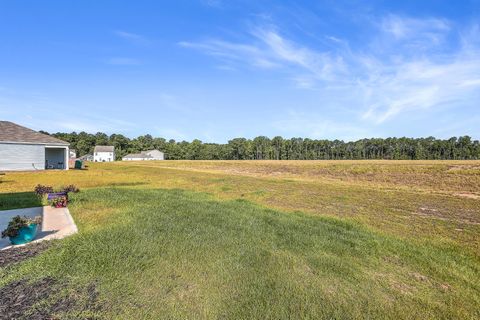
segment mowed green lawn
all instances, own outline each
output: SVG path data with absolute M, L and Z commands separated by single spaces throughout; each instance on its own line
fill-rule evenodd
M 48 183 L 58 177 L 64 177 L 64 183 L 75 183 L 84 189 L 73 197 L 70 209 L 80 229 L 79 234 L 57 242 L 47 251 L 33 259 L 0 270 L 0 287 L 20 279 L 56 278 L 60 285 L 57 292 L 32 308 L 46 308 L 62 297 L 73 296 L 79 301 L 88 300 L 88 289 L 93 283 L 99 296 L 87 307 L 73 307 L 69 312 L 57 314 L 60 318 L 171 319 L 293 319 L 340 319 L 363 318 L 390 319 L 474 319 L 480 317 L 480 260 L 476 250 L 476 238 L 477 198 L 458 198 L 446 194 L 416 190 L 413 196 L 402 188 L 396 189 L 381 183 L 375 186 L 364 183 L 336 181 L 320 177 L 320 185 L 284 178 L 254 177 L 156 167 L 148 168 L 124 164 L 99 165 L 83 172 L 24 174 L 8 174 L 0 200 L 4 207 L 22 206 L 22 202 L 34 201 L 26 191 L 30 183 Z M 401 225 L 399 217 L 389 213 L 414 206 L 416 202 L 431 209 L 441 208 L 442 218 L 436 221 L 410 220 Z M 430 235 L 414 231 L 403 237 L 401 231 L 416 222 L 421 231 L 432 223 L 441 225 Z M 456 238 L 444 219 L 447 209 L 452 211 L 450 218 L 456 219 L 454 227 L 469 231 L 468 236 Z M 357 204 L 362 207 L 356 219 L 333 208 L 334 203 L 345 207 Z M 306 210 L 282 210 L 278 208 L 295 209 L 295 204 L 302 199 L 307 203 Z M 313 197 L 326 207 L 316 211 L 308 200 Z M 384 223 L 369 223 L 383 214 Z M 309 195 L 293 191 L 312 189 Z M 463 221 L 468 212 L 471 216 L 467 222 Z M 465 180 L 475 181 L 475 175 Z

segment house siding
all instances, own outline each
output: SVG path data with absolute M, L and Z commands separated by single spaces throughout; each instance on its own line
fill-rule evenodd
M 34 170 L 45 170 L 45 145 L 26 144 L 4 143 L 0 143 L 0 171 L 11 171 Z
M 115 152 L 94 152 L 94 161 L 97 162 L 108 162 L 115 161 Z
M 149 151 L 143 151 L 139 154 L 131 154 L 127 155 L 122 158 L 123 161 L 145 161 L 160 160 L 164 160 L 164 153 L 160 151 L 156 150 L 151 150 Z
M 153 160 L 164 160 L 164 153 L 160 151 L 156 150 L 153 150 L 146 153 L 153 157 L 152 161 Z

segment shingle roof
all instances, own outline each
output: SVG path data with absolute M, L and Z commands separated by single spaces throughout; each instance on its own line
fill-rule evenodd
M 69 145 L 69 143 L 53 137 L 30 129 L 8 121 L 0 121 L 0 142 L 14 142 L 23 143 L 44 144 Z
M 94 151 L 95 152 L 114 152 L 114 146 L 105 146 L 97 145 L 99 146 L 95 146 Z

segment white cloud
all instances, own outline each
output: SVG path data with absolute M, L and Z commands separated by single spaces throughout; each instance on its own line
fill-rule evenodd
M 458 85 L 461 86 L 466 87 L 471 86 L 479 86 L 480 84 L 480 79 L 467 79 L 469 80 L 465 80 Z
M 398 39 L 404 39 L 420 37 L 435 38 L 444 36 L 445 32 L 450 31 L 450 24 L 446 19 L 432 18 L 417 18 L 405 17 L 390 14 L 382 19 L 382 23 L 381 25 L 384 31 L 392 35 Z
M 423 54 L 441 49 L 448 41 L 452 35 L 452 25 L 448 20 L 430 17 L 424 18 L 414 18 L 390 14 L 382 18 L 379 23 L 375 23 L 379 31 L 372 44 L 374 50 L 381 52 L 390 53 L 394 51 L 401 53 L 407 52 L 418 55 Z
M 480 57 L 471 57 L 460 54 L 449 61 L 442 63 L 425 60 L 406 62 L 390 66 L 380 65 L 375 72 L 379 76 L 364 79 L 360 81 L 367 107 L 363 115 L 364 119 L 371 119 L 380 124 L 402 112 L 426 109 L 437 106 L 469 104 L 480 88 L 480 82 L 478 78 L 480 74 Z
M 222 60 L 223 65 L 233 65 L 236 69 L 247 63 L 250 67 L 275 71 L 280 70 L 300 89 L 315 89 L 330 97 L 333 104 L 348 97 L 352 108 L 356 108 L 360 118 L 378 124 L 390 120 L 403 113 L 420 111 L 436 107 L 460 108 L 473 103 L 479 103 L 480 75 L 480 30 L 477 25 L 467 31 L 461 30 L 452 30 L 452 25 L 448 20 L 430 17 L 423 19 L 389 15 L 376 24 L 377 30 L 371 38 L 365 40 L 365 44 L 356 50 L 350 49 L 350 44 L 331 35 L 323 36 L 335 45 L 323 50 L 313 49 L 285 37 L 274 26 L 261 26 L 249 31 L 249 41 L 236 42 L 214 39 L 197 42 L 182 42 L 180 45 L 198 50 Z M 460 34 L 455 41 L 445 41 L 450 37 Z
M 115 33 L 114 34 L 119 37 L 131 43 L 138 45 L 146 45 L 150 44 L 150 40 L 148 39 L 144 36 L 137 34 L 129 32 L 118 30 L 113 32 Z
M 180 42 L 179 45 L 183 47 L 195 49 L 222 60 L 226 65 L 230 65 L 236 62 L 242 62 L 247 61 L 252 66 L 269 69 L 277 67 L 277 65 L 262 49 L 255 46 L 254 45 L 240 44 L 219 40 L 209 40 L 202 42 Z
M 251 67 L 263 69 L 295 69 L 300 68 L 302 74 L 292 77 L 301 87 L 305 87 L 306 82 L 308 78 L 312 78 L 316 81 L 322 80 L 324 81 L 337 79 L 337 73 L 345 72 L 345 67 L 342 56 L 333 56 L 327 52 L 317 52 L 306 47 L 297 44 L 281 36 L 274 28 L 262 27 L 257 27 L 250 32 L 250 36 L 254 37 L 254 41 L 250 44 L 229 42 L 224 40 L 212 39 L 200 42 L 180 42 L 179 45 L 184 47 L 195 49 L 222 60 L 223 66 L 228 65 L 233 69 L 235 64 L 247 62 Z
M 318 52 L 297 44 L 284 38 L 277 32 L 271 29 L 262 28 L 258 28 L 252 33 L 267 46 L 273 59 L 284 65 L 287 63 L 302 68 L 308 73 L 318 79 L 323 80 L 333 80 L 336 76 L 336 72 L 342 72 L 344 68 L 342 58 L 340 57 L 335 58 L 329 52 Z

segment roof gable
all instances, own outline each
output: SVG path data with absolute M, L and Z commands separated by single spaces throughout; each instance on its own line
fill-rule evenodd
M 156 149 L 151 150 L 143 151 L 140 153 L 144 154 L 153 155 L 157 154 L 156 155 L 164 154 L 163 152 Z
M 0 121 L 0 142 L 26 143 L 37 144 L 47 144 L 64 145 L 68 146 L 69 143 L 53 137 L 33 130 L 19 125 L 8 121 Z
M 107 146 L 97 145 L 99 146 L 95 146 L 94 151 L 95 152 L 114 152 L 114 146 Z

